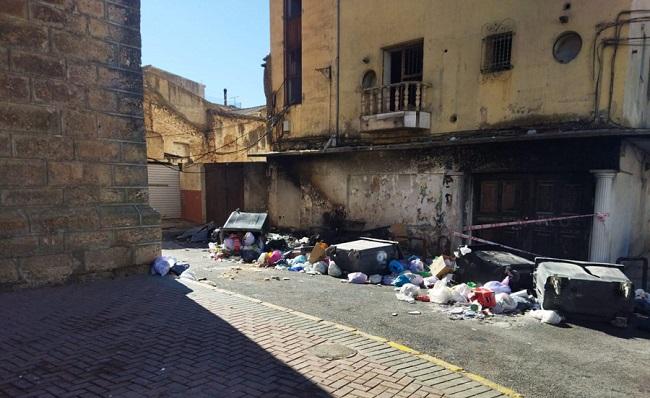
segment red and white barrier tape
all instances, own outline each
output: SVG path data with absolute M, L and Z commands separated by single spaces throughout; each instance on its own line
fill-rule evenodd
M 510 226 L 515 226 L 522 225 L 543 223 L 557 221 L 594 217 L 598 218 L 600 221 L 604 221 L 610 215 L 607 213 L 592 213 L 594 214 L 578 215 L 572 216 L 554 217 L 541 219 L 529 220 L 523 220 L 508 222 L 496 223 L 473 225 L 464 227 L 463 230 L 464 232 L 472 231 L 495 228 Z
M 518 252 L 523 253 L 529 254 L 535 257 L 539 257 L 541 255 L 534 253 L 530 252 L 505 245 L 495 242 L 483 239 L 465 234 L 457 232 L 453 232 L 453 235 L 459 237 L 471 240 L 478 242 L 492 245 Z

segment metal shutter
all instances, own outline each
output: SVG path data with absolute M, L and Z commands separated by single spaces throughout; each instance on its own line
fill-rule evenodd
M 150 205 L 160 213 L 162 218 L 166 219 L 173 218 L 181 218 L 180 171 L 175 167 L 157 164 L 148 164 L 149 194 Z

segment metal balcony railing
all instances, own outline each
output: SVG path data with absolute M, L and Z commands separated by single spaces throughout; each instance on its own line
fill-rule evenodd
M 361 115 L 365 116 L 402 111 L 426 111 L 426 93 L 431 84 L 415 81 L 406 81 L 403 82 L 365 89 L 363 90 L 361 100 Z

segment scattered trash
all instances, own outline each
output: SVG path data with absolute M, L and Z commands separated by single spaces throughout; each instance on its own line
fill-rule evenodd
M 430 301 L 439 304 L 446 304 L 450 301 L 452 297 L 452 293 L 451 289 L 447 285 L 447 278 L 437 281 L 434 286 L 431 290 L 429 294 L 430 298 Z
M 328 273 L 328 268 L 329 268 L 328 264 L 323 261 L 319 261 L 315 263 L 314 262 L 312 269 L 316 272 L 323 275 Z
M 415 300 L 415 298 L 420 292 L 420 288 L 417 286 L 409 283 L 402 285 L 398 293 L 396 293 L 397 300 L 406 301 L 412 304 Z
M 535 319 L 539 320 L 543 323 L 552 324 L 556 325 L 562 322 L 562 318 L 557 312 L 550 310 L 533 310 L 529 312 L 528 311 L 527 315 Z
M 382 280 L 382 275 L 378 274 L 374 274 L 369 276 L 368 280 L 370 284 L 380 284 Z
M 397 314 L 399 313 L 391 313 L 391 316 L 395 316 L 394 317 L 399 315 Z
M 367 275 L 361 272 L 355 272 L 348 274 L 348 280 L 350 283 L 359 284 L 363 284 L 367 283 L 368 279 Z
M 337 278 L 342 276 L 342 271 L 334 261 L 330 261 L 329 266 L 328 264 L 327 274 L 333 277 L 337 277 Z
M 422 313 L 419 311 L 409 311 L 408 314 L 411 315 L 419 315 Z
M 154 260 L 152 267 L 152 274 L 157 274 L 161 276 L 164 276 L 168 274 L 172 266 L 174 266 L 177 260 L 175 258 L 167 256 L 157 256 Z
M 431 273 L 439 279 L 443 278 L 446 275 L 454 271 L 451 260 L 447 258 L 446 260 L 444 256 L 440 256 L 435 259 L 430 266 Z
M 403 272 L 404 270 L 404 265 L 398 260 L 394 259 L 389 262 L 389 271 L 393 274 L 399 274 Z
M 169 272 L 179 276 L 186 271 L 187 271 L 190 266 L 189 264 L 185 263 L 180 263 L 176 262 L 173 266 L 170 267 Z

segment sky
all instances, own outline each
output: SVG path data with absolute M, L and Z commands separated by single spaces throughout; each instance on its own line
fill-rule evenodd
M 263 59 L 269 52 L 269 0 L 141 0 L 142 64 L 154 66 L 201 83 L 206 84 L 206 97 L 210 102 L 223 103 L 223 89 L 228 88 L 229 104 L 247 107 L 265 104 L 263 85 Z

